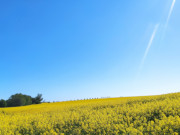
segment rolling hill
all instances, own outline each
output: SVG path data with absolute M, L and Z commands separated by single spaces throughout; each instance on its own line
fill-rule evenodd
M 141 135 L 160 134 L 168 134 L 176 135 L 180 134 L 180 93 L 173 93 L 171 94 L 153 96 L 126 97 L 116 98 L 99 99 L 85 100 L 71 101 L 52 103 L 43 103 L 39 105 L 33 105 L 20 107 L 4 108 L 0 108 L 0 134 L 5 135 L 11 134 L 11 135 L 15 134 L 46 135 L 56 135 L 71 134 L 76 135 L 87 134 L 115 134 L 125 134 L 135 135 L 137 134 Z

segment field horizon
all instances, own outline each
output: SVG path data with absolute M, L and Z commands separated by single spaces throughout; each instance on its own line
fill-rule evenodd
M 137 97 L 135 98 L 142 97 L 148 97 L 159 96 L 171 94 L 176 94 L 180 93 L 180 92 L 173 92 L 169 93 L 159 94 L 146 95 L 132 96 L 122 96 L 112 97 L 108 96 L 104 97 L 93 97 L 89 98 L 77 99 L 70 100 L 69 98 L 69 100 L 55 101 L 48 101 L 44 100 L 39 104 L 31 104 L 34 105 L 39 105 L 45 103 L 59 103 L 64 102 L 62 103 L 67 102 L 73 102 L 78 101 L 91 100 L 106 99 L 115 99 L 119 98 L 117 99 L 122 98 L 133 98 Z M 24 107 L 22 106 L 14 106 L 17 107 Z M 7 108 L 12 108 L 10 107 L 5 107 Z M 31 106 L 29 105 L 24 105 L 27 106 Z M 0 107 L 0 108 L 4 108 L 4 107 Z

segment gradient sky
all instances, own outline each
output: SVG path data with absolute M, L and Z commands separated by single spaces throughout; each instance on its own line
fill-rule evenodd
M 171 9 L 173 0 L 138 0 L 134 1 L 106 0 L 55 0 L 51 1 L 43 0 L 38 0 L 14 1 L 0 1 L 0 93 L 0 98 L 7 99 L 11 94 L 20 93 L 36 96 L 40 92 L 46 101 L 56 101 L 80 99 L 95 97 L 114 97 L 161 94 L 180 91 L 180 5 L 180 1 L 176 1 L 171 12 Z

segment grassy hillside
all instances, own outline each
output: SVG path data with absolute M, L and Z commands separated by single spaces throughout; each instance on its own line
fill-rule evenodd
M 147 135 L 154 134 L 159 134 L 176 135 L 180 134 L 180 93 L 175 93 L 173 94 L 169 94 L 157 96 L 131 97 L 101 99 L 85 100 L 64 102 L 54 103 L 44 103 L 39 105 L 23 106 L 25 107 L 6 108 L 0 109 L 0 134 L 4 135 L 13 134 L 28 134 L 37 135 L 41 134 L 45 135 L 74 134 L 122 134 L 126 135 L 127 134 L 133 135 L 140 134 L 138 135 L 147 134 Z

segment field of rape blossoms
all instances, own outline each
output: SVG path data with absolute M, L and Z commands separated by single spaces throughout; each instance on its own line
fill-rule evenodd
M 23 134 L 32 135 L 87 135 L 87 134 L 92 135 L 100 134 L 105 135 L 118 135 L 116 134 L 129 135 L 176 135 L 180 134 L 180 93 L 169 94 L 156 96 L 130 97 L 99 99 L 86 100 L 72 101 L 53 103 L 43 103 L 39 105 L 33 105 L 21 107 L 4 108 L 0 108 L 0 135 L 19 135 Z

